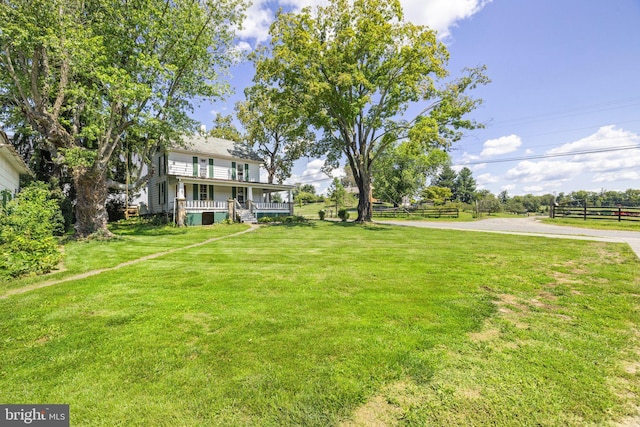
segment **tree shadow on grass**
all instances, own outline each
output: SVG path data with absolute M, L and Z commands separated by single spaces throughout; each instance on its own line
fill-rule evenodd
M 109 224 L 110 231 L 118 236 L 148 236 L 171 235 L 179 235 L 184 234 L 187 232 L 186 228 L 173 227 L 165 224 L 159 225 L 141 222 L 130 223 L 124 222 L 120 222 L 118 223 L 113 223 Z
M 391 231 L 391 227 L 386 225 L 382 225 L 369 222 L 365 223 L 360 223 L 353 221 L 331 221 L 333 227 L 334 226 L 346 228 L 353 228 L 357 227 L 368 231 L 372 231 L 376 232 L 381 231 Z
M 299 222 L 294 222 L 280 222 L 265 224 L 268 226 L 277 227 L 296 228 L 300 227 L 307 228 L 314 228 L 318 226 L 314 223 L 309 221 Z

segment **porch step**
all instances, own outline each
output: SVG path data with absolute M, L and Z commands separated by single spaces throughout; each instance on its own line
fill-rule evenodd
M 242 223 L 247 223 L 256 224 L 258 223 L 257 219 L 251 212 L 247 211 L 241 213 L 240 218 Z

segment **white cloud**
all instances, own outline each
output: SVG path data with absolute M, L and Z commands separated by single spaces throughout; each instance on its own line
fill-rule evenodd
M 480 160 L 480 156 L 479 155 L 475 155 L 464 152 L 462 157 L 462 161 L 463 163 L 467 163 L 471 162 L 472 163 L 477 161 Z
M 304 171 L 300 174 L 294 174 L 284 182 L 287 184 L 293 185 L 297 183 L 307 184 L 311 184 L 315 186 L 318 194 L 324 194 L 334 178 L 339 178 L 345 176 L 345 173 L 343 169 L 339 168 L 331 170 L 328 176 L 322 169 L 325 163 L 324 159 L 314 159 L 307 163 Z
M 522 161 L 515 167 L 507 171 L 506 176 L 508 179 L 520 182 L 566 181 L 569 180 L 581 173 L 584 169 L 583 165 L 565 161 L 541 161 L 537 162 L 527 161 Z
M 614 182 L 640 179 L 640 136 L 631 132 L 616 128 L 612 126 L 604 126 L 592 135 L 573 142 L 567 143 L 546 152 L 546 154 L 555 155 L 567 153 L 568 156 L 552 160 L 530 161 L 523 161 L 513 168 L 507 171 L 506 178 L 517 182 L 528 183 L 544 183 L 546 188 L 586 175 L 592 183 L 599 182 Z M 630 149 L 615 151 L 601 151 L 619 147 L 630 147 Z M 568 153 L 585 152 L 586 151 L 594 152 L 572 155 Z
M 539 185 L 535 185 L 537 186 L 527 186 L 523 187 L 523 190 L 528 193 L 539 193 L 544 191 L 544 187 Z
M 481 186 L 488 184 L 496 183 L 500 181 L 500 178 L 489 173 L 485 173 L 478 176 L 476 179 L 477 184 Z
M 495 139 L 491 139 L 486 141 L 483 146 L 484 148 L 482 152 L 480 153 L 480 157 L 488 157 L 501 155 L 510 153 L 515 151 L 521 146 L 522 142 L 520 137 L 514 134 L 505 136 Z
M 640 172 L 633 170 L 627 170 L 629 171 L 615 172 L 599 173 L 594 176 L 593 182 L 615 182 L 627 180 L 634 181 L 640 181 Z
M 236 51 L 241 54 L 243 53 L 250 52 L 252 49 L 251 45 L 248 42 L 244 41 L 239 41 L 234 47 L 235 51 Z
M 480 11 L 485 5 L 491 2 L 491 0 L 401 0 L 403 7 L 405 16 L 405 20 L 410 21 L 416 24 L 426 25 L 438 31 L 440 39 L 446 38 L 451 35 L 451 29 L 456 26 L 459 21 L 469 18 Z
M 262 43 L 267 40 L 269 36 L 268 32 L 269 28 L 275 17 L 274 12 L 270 9 L 268 0 L 254 0 L 250 7 L 247 9 L 245 18 L 241 30 L 238 31 L 238 37 L 245 40 L 250 39 L 254 39 L 256 44 Z
M 487 4 L 492 0 L 401 0 L 406 21 L 410 21 L 415 24 L 426 25 L 437 31 L 440 39 L 450 38 L 452 28 L 461 20 L 467 19 L 481 10 Z M 257 44 L 268 40 L 268 34 L 269 28 L 275 17 L 275 11 L 282 7 L 288 10 L 298 11 L 307 6 L 314 8 L 319 5 L 324 5 L 329 3 L 325 0 L 254 0 L 246 13 L 246 18 L 243 24 L 243 28 L 237 33 L 240 38 L 246 40 L 252 39 Z

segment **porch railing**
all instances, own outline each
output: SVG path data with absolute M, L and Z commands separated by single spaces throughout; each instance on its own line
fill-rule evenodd
M 192 201 L 186 201 L 185 204 L 186 209 L 209 209 L 222 210 L 226 210 L 228 205 L 226 201 L 199 200 Z
M 289 211 L 289 203 L 254 203 L 254 208 L 259 211 L 262 210 L 270 210 L 275 211 L 280 210 L 285 211 Z

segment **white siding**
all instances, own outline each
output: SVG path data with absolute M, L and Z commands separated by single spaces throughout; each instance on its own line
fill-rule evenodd
M 13 196 L 19 187 L 19 173 L 15 169 L 3 155 L 0 155 L 0 191 L 7 190 L 11 192 Z
M 155 173 L 149 179 L 147 188 L 148 202 L 148 209 L 149 213 L 154 214 L 166 212 L 172 199 L 169 197 L 170 185 L 167 183 L 168 177 L 164 170 L 164 167 L 158 163 L 159 159 L 164 153 L 153 155 L 152 164 L 155 169 Z M 162 184 L 164 185 L 167 191 L 166 203 L 160 200 L 160 194 L 159 189 Z
M 258 164 L 250 164 L 249 171 L 249 177 L 251 182 L 259 182 L 260 178 L 260 165 Z
M 170 175 L 185 176 L 193 176 L 193 155 L 181 153 L 169 153 L 168 168 Z
M 214 159 L 214 178 L 228 180 L 232 179 L 232 161 L 224 159 Z
M 232 194 L 232 192 L 231 187 L 217 186 L 215 186 L 214 191 L 214 200 L 217 201 L 226 201 L 231 198 Z

